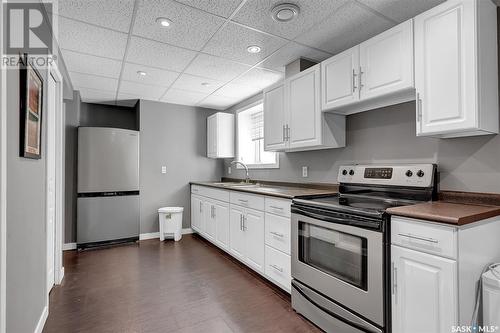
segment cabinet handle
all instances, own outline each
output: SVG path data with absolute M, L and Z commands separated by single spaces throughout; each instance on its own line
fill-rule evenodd
M 282 273 L 283 272 L 283 268 L 276 266 L 278 265 L 270 264 L 270 268 L 271 267 L 276 270 Z
M 282 137 L 284 143 L 286 140 L 286 128 L 284 124 L 283 123 Z
M 202 213 L 202 207 L 203 205 L 201 201 L 200 202 L 200 213 Z
M 416 97 L 417 115 L 417 121 L 418 123 L 421 122 L 422 118 L 422 114 L 421 103 L 420 95 L 418 92 Z
M 290 129 L 289 125 L 286 125 L 286 141 L 290 141 Z
M 395 301 L 397 304 L 397 269 L 394 263 L 394 262 L 391 263 L 392 269 L 392 282 L 393 284 L 392 289 L 392 293 L 395 297 Z
M 362 71 L 362 67 L 358 68 L 360 69 L 359 74 L 359 88 L 360 92 L 363 86 L 364 88 L 364 84 L 362 84 L 362 74 L 364 74 L 363 69 Z
M 357 88 L 356 85 L 356 79 L 357 73 L 356 75 L 354 68 L 352 71 L 352 89 L 353 93 L 355 92 Z
M 213 206 L 213 217 L 215 220 L 216 216 L 216 208 L 217 207 Z
M 238 199 L 239 202 L 247 204 L 245 203 L 248 203 L 248 200 L 240 199 Z
M 282 207 L 274 206 L 270 206 L 270 208 L 277 210 L 283 211 L 284 208 Z
M 278 237 L 283 238 L 284 236 L 284 234 L 279 233 L 272 231 L 270 233 Z
M 398 233 L 399 236 L 406 237 L 412 239 L 414 239 L 428 242 L 437 244 L 439 241 L 435 239 L 431 238 L 424 237 L 418 236 L 417 236 L 410 234 Z
M 244 216 L 240 214 L 240 231 L 243 231 L 242 221 L 243 217 Z
M 243 215 L 242 218 L 243 216 L 243 231 L 246 231 L 246 216 Z

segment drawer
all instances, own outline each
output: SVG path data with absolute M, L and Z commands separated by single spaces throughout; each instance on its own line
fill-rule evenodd
M 265 243 L 270 246 L 283 252 L 290 255 L 291 237 L 290 239 L 291 227 L 291 222 L 289 217 L 278 216 L 273 214 L 266 213 L 265 218 Z
M 268 278 L 272 281 L 276 283 L 281 287 L 289 292 L 290 292 L 291 288 L 291 257 L 269 246 L 265 246 L 265 273 Z
M 265 210 L 266 212 L 275 214 L 287 217 L 291 217 L 291 200 L 281 199 L 266 197 L 265 200 Z
M 392 217 L 391 222 L 391 243 L 397 245 L 437 255 L 456 259 L 457 255 L 457 229 L 452 227 L 444 226 L 418 220 Z
M 236 191 L 231 191 L 230 194 L 230 202 L 233 204 L 239 205 L 245 207 L 246 207 L 257 210 L 264 211 L 264 198 L 265 197 L 256 195 L 248 194 Z
M 217 200 L 224 202 L 229 202 L 229 192 L 228 190 L 224 190 L 211 187 L 196 185 L 192 185 L 191 188 L 191 193 L 199 195 Z

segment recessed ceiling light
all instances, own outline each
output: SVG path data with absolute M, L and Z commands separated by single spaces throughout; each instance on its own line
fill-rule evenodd
M 250 53 L 259 53 L 261 51 L 261 47 L 260 47 L 256 45 L 252 45 L 247 47 L 247 51 Z
M 144 71 L 137 71 L 137 74 L 140 76 L 145 76 L 148 74 Z
M 211 85 L 209 82 L 202 82 L 201 84 L 202 86 L 206 86 L 207 87 Z
M 299 15 L 300 9 L 297 5 L 289 3 L 284 3 L 276 6 L 271 10 L 271 15 L 274 20 L 278 22 L 288 22 L 294 19 Z
M 164 17 L 158 17 L 155 21 L 163 27 L 169 27 L 172 23 L 172 21 Z

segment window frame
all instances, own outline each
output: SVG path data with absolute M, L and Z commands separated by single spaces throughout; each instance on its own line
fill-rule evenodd
M 260 99 L 247 105 L 235 111 L 235 133 L 236 153 L 235 155 L 238 162 L 240 160 L 239 145 L 239 113 L 243 112 L 260 104 L 263 104 L 263 99 Z M 278 152 L 274 152 L 276 156 L 276 162 L 274 163 L 245 164 L 247 165 L 248 169 L 279 169 L 280 153 Z M 236 169 L 243 169 L 242 165 L 236 165 Z M 265 127 L 265 121 L 264 123 L 264 129 Z

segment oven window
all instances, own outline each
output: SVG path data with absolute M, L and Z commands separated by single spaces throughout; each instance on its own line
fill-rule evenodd
M 366 291 L 367 289 L 367 242 L 366 238 L 353 235 L 299 221 L 299 235 L 298 244 L 300 261 L 321 271 L 335 277 Z

